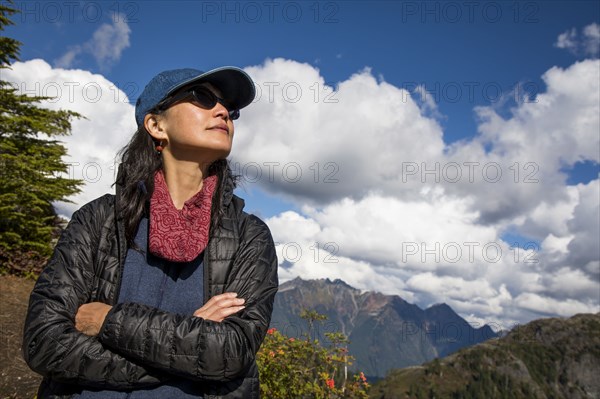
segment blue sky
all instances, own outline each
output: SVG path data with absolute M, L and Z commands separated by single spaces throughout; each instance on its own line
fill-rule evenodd
M 66 101 L 65 79 L 88 82 L 117 86 L 109 93 L 134 102 L 148 80 L 162 70 L 189 66 L 205 70 L 222 65 L 235 65 L 246 69 L 262 89 L 262 97 L 242 112 L 232 158 L 249 171 L 254 162 L 261 167 L 261 179 L 247 178 L 238 193 L 246 199 L 248 209 L 266 219 L 279 245 L 282 281 L 297 276 L 308 278 L 341 278 L 358 287 L 397 294 L 422 306 L 446 301 L 471 321 L 521 322 L 535 317 L 598 310 L 598 244 L 581 237 L 599 237 L 596 226 L 588 220 L 598 214 L 598 147 L 597 87 L 600 3 L 596 1 L 302 1 L 295 2 L 141 1 L 53 2 L 27 1 L 14 3 L 21 11 L 5 34 L 22 41 L 21 62 L 6 78 L 35 92 L 35 82 L 58 84 L 62 107 L 73 107 L 91 118 L 74 126 L 72 141 L 67 141 L 77 169 L 86 162 L 106 161 L 133 130 L 133 108 L 123 101 L 99 102 Z M 454 263 L 450 253 L 456 236 L 464 236 L 459 242 L 497 243 L 508 259 L 540 258 L 532 267 L 497 265 L 489 253 L 478 260 Z M 299 244 L 307 255 L 316 240 L 340 260 L 334 267 L 312 255 L 288 264 L 290 243 Z M 275 167 L 298 166 L 304 175 L 297 181 L 277 168 L 275 179 L 268 179 L 264 161 L 279 163 Z M 77 207 L 103 191 L 91 175 L 87 194 L 76 200 Z M 301 90 L 301 101 L 291 102 L 280 89 L 287 84 Z M 423 242 L 441 254 L 442 260 L 417 256 Z M 382 245 L 372 230 L 393 219 Z M 479 162 L 475 182 L 465 181 L 469 162 Z M 422 171 L 438 167 L 442 182 Z M 276 83 L 275 99 L 268 101 L 268 85 Z M 75 209 L 69 205 L 57 205 L 66 217 Z M 330 185 L 323 181 L 328 172 L 339 181 Z M 453 181 L 454 166 L 458 165 L 463 178 Z M 377 212 L 387 207 L 394 210 L 388 218 Z M 568 281 L 569 289 L 557 289 L 558 281 Z M 501 181 L 492 181 L 496 171 L 503 172 Z M 514 245 L 533 252 L 516 253 Z M 85 129 L 88 140 L 77 138 Z

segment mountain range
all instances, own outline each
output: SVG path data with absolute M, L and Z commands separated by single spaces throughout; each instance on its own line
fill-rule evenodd
M 355 359 L 352 369 L 363 371 L 368 376 L 376 379 L 384 377 L 389 370 L 419 365 L 435 358 L 444 357 L 462 348 L 474 345 L 498 336 L 488 325 L 475 328 L 445 304 L 436 304 L 424 310 L 395 295 L 386 295 L 376 292 L 358 290 L 338 279 L 304 280 L 297 278 L 280 285 L 275 300 L 271 326 L 289 337 L 301 337 L 307 334 L 325 344 L 328 340 L 324 333 L 341 332 L 349 338 L 348 351 Z M 310 332 L 307 321 L 300 317 L 302 310 L 313 310 L 327 317 L 325 321 L 314 323 Z

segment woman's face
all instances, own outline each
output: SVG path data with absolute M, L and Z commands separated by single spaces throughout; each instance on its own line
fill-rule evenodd
M 215 160 L 226 158 L 231 151 L 234 132 L 234 125 L 227 110 L 222 104 L 218 103 L 211 109 L 205 109 L 188 100 L 177 103 L 169 108 L 163 113 L 157 117 L 156 129 L 149 131 L 154 138 L 163 141 L 163 155 L 172 155 L 175 159 L 190 160 L 197 160 L 203 162 L 211 163 Z M 219 97 L 221 93 L 209 84 L 203 84 Z

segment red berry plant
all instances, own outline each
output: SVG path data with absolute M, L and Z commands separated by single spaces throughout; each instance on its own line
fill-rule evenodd
M 347 369 L 352 365 L 353 357 L 349 355 L 347 348 L 349 341 L 343 333 L 324 333 L 331 345 L 323 346 L 313 335 L 313 329 L 315 322 L 322 322 L 327 317 L 314 311 L 303 310 L 300 316 L 308 322 L 308 333 L 303 333 L 301 338 L 288 337 L 273 327 L 268 330 L 264 341 L 257 355 L 257 360 L 260 376 L 261 397 L 268 399 L 293 398 L 327 399 L 332 398 L 355 398 L 368 399 L 369 384 L 363 372 L 353 373 Z

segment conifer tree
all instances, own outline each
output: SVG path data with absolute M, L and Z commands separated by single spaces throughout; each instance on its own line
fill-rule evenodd
M 47 109 L 40 106 L 40 102 L 50 97 L 20 95 L 15 88 L 0 75 L 0 271 L 16 273 L 39 272 L 40 268 L 52 251 L 52 239 L 57 223 L 57 216 L 52 204 L 56 201 L 68 201 L 68 197 L 78 192 L 82 181 L 65 178 L 68 166 L 62 159 L 66 154 L 66 147 L 55 138 L 70 134 L 71 119 L 80 115 L 72 111 Z M 13 38 L 0 36 L 0 74 L 11 66 L 11 62 L 18 60 L 21 43 Z M 9 17 L 18 11 L 5 3 L 0 5 L 0 32 L 13 23 Z

